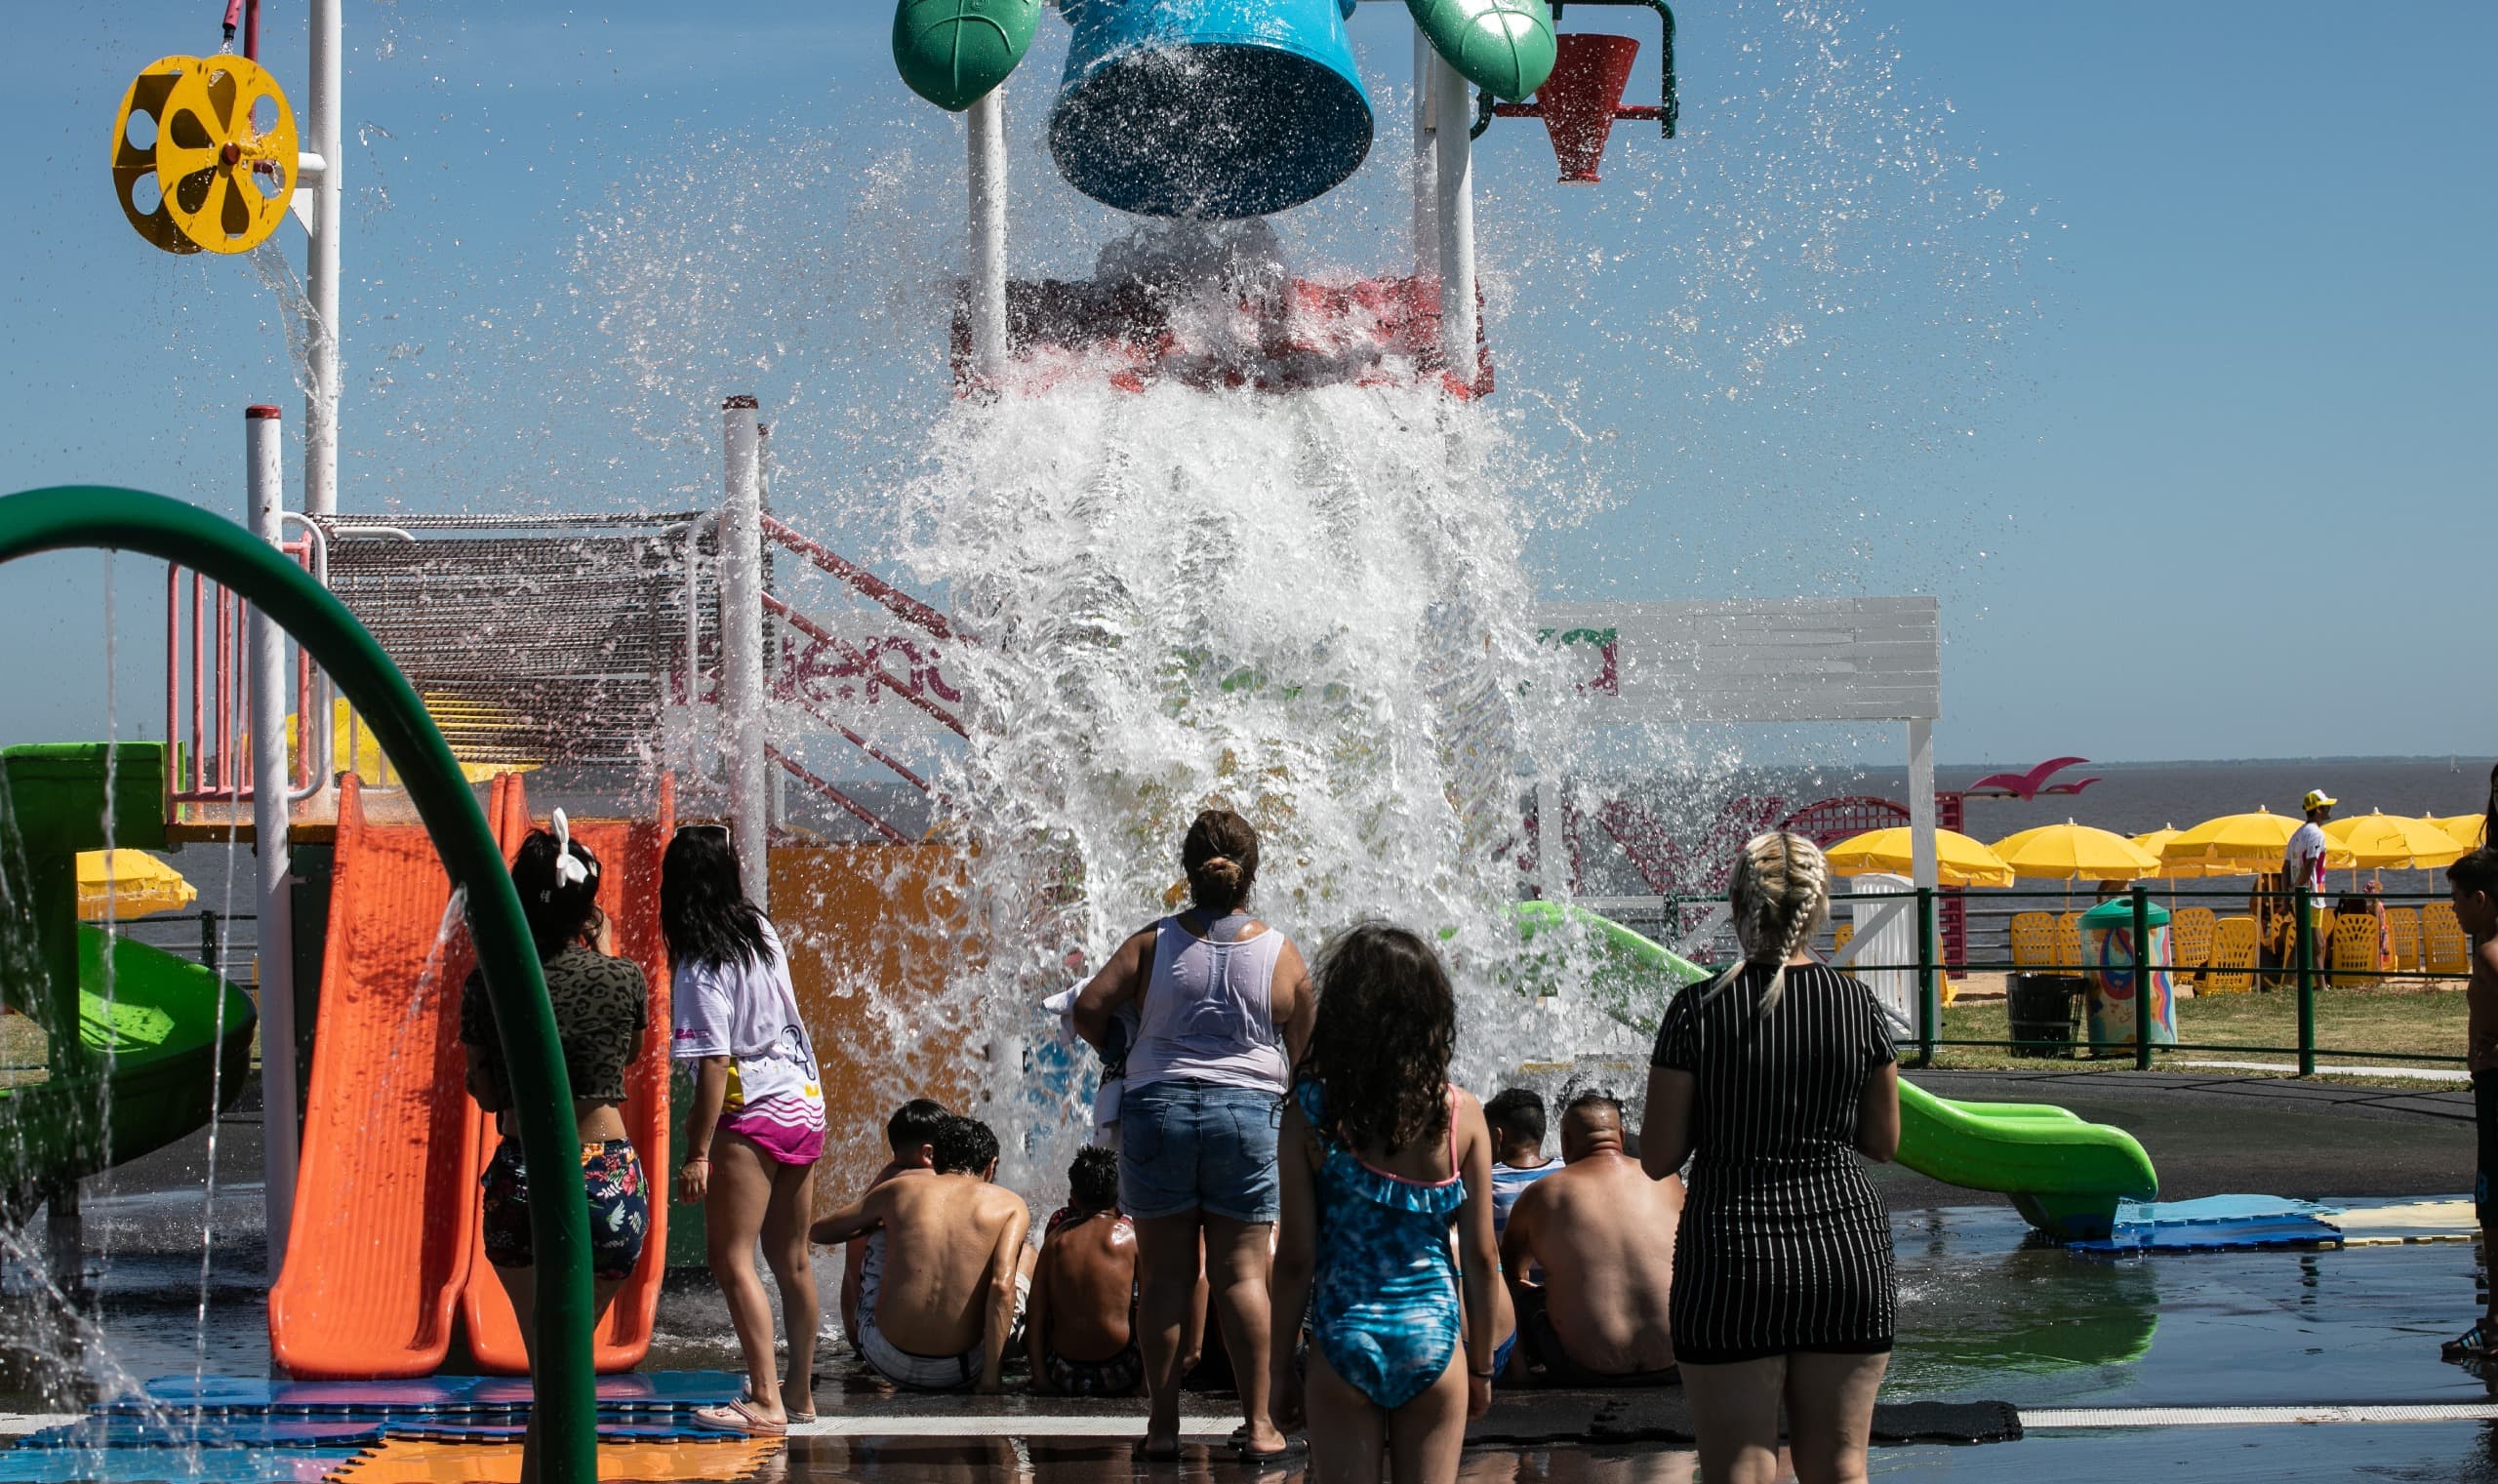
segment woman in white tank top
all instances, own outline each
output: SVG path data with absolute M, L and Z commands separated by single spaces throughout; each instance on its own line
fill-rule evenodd
M 1247 822 L 1229 811 L 1210 810 L 1197 817 L 1182 847 L 1193 905 L 1132 936 L 1080 993 L 1071 1012 L 1076 1029 L 1111 1062 L 1126 1061 L 1119 1118 L 1121 1202 L 1138 1230 L 1140 1333 L 1150 1407 L 1146 1443 L 1148 1457 L 1177 1458 L 1183 1338 L 1199 1274 L 1200 1241 L 1210 1281 L 1211 1304 L 1235 1374 L 1247 1426 L 1239 1447 L 1252 1458 L 1280 1454 L 1285 1442 L 1270 1420 L 1267 1390 L 1271 1227 L 1279 1213 L 1275 1143 L 1283 1097 L 1309 1030 L 1315 1003 L 1302 955 L 1283 935 L 1242 911 L 1258 868 L 1258 837 Z M 1118 1044 L 1114 1012 L 1132 1004 L 1140 1016 L 1134 1045 Z

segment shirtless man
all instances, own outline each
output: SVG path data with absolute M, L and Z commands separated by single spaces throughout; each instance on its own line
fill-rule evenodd
M 1003 1357 L 1023 1307 L 1029 1281 L 1028 1212 L 1021 1198 L 992 1183 L 999 1148 L 992 1131 L 977 1120 L 951 1116 L 939 1130 L 930 1176 L 891 1180 L 811 1226 L 810 1237 L 817 1245 L 835 1246 L 866 1233 L 881 1250 L 867 1263 L 874 1276 L 861 1294 L 856 1342 L 869 1368 L 898 1386 L 923 1391 L 998 1390 Z
M 1609 1097 L 1590 1092 L 1571 1102 L 1560 1119 L 1564 1169 L 1529 1186 L 1518 1196 L 1502 1241 L 1502 1260 L 1516 1307 L 1521 1349 L 1547 1385 L 1576 1387 L 1661 1384 L 1676 1379 L 1668 1311 L 1674 1240 L 1684 1197 L 1678 1177 L 1653 1182 L 1625 1151 L 1621 1104 Z M 1522 1281 L 1531 1264 L 1544 1269 L 1541 1288 Z
M 870 1181 L 869 1189 L 899 1176 L 924 1174 L 934 1169 L 936 1135 L 951 1115 L 943 1105 L 927 1099 L 915 1099 L 902 1104 L 888 1119 L 886 1130 L 891 1157 Z M 862 1235 L 845 1244 L 840 1307 L 842 1329 L 857 1348 L 859 1301 L 874 1263 L 870 1255 L 871 1237 Z
M 1036 1261 L 1026 1332 L 1034 1390 L 1046 1394 L 1111 1396 L 1131 1394 L 1142 1379 L 1143 1363 L 1133 1331 L 1136 1271 L 1135 1228 L 1117 1208 L 1118 1157 L 1113 1149 L 1094 1145 L 1080 1150 L 1069 1169 L 1069 1206 L 1053 1223 Z

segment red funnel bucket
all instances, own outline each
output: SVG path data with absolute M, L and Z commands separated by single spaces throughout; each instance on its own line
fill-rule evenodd
M 1553 68 L 1535 100 L 1561 167 L 1560 183 L 1599 183 L 1598 167 L 1639 46 L 1635 37 L 1574 31 L 1556 37 L 1557 55 Z

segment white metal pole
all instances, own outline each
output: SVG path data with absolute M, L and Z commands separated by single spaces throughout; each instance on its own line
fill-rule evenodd
M 1433 83 L 1438 58 L 1419 26 L 1413 33 L 1412 249 L 1415 275 L 1430 282 L 1439 277 L 1432 110 Z
M 1471 194 L 1471 84 L 1443 60 L 1434 56 L 1432 88 L 1436 152 L 1436 203 L 1440 275 L 1441 342 L 1446 372 L 1467 385 L 1475 382 L 1477 328 L 1473 221 Z
M 1537 853 L 1539 893 L 1544 901 L 1564 902 L 1571 896 L 1567 856 L 1569 843 L 1565 835 L 1561 790 L 1556 782 L 1546 779 L 1536 784 L 1537 817 L 1535 838 Z
M 989 382 L 1004 374 L 1008 355 L 1008 315 L 1006 298 L 1006 177 L 1007 163 L 1002 84 L 973 103 L 967 112 L 968 221 L 973 365 L 977 378 Z
M 763 645 L 761 487 L 757 399 L 741 394 L 724 402 L 725 499 L 722 512 L 720 616 L 722 658 L 722 723 L 728 739 L 725 770 L 734 838 L 747 900 L 768 911 L 768 799 Z
M 308 309 L 304 509 L 315 515 L 336 513 L 341 379 L 340 352 L 340 240 L 343 225 L 341 204 L 343 164 L 342 142 L 342 0 L 310 0 L 308 128 L 321 161 L 309 237 L 306 283 Z
M 1936 833 L 1938 827 L 1931 720 L 1920 719 L 1908 722 L 1909 807 L 1911 816 L 1913 885 L 1930 890 L 1940 885 Z
M 298 1169 L 296 1023 L 292 977 L 291 859 L 285 720 L 293 686 L 285 630 L 257 607 L 251 612 L 249 680 L 252 707 L 254 825 L 258 870 L 259 1008 L 262 1053 L 264 1199 L 267 1232 L 267 1269 L 273 1280 L 283 1268 Z M 251 527 L 256 536 L 274 544 L 282 541 L 283 484 L 280 412 L 271 405 L 246 409 L 247 473 Z

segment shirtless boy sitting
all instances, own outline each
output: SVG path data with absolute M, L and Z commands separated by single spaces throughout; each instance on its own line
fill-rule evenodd
M 1517 1312 L 1520 1347 L 1547 1385 L 1577 1387 L 1662 1384 L 1676 1379 L 1668 1309 L 1675 1236 L 1684 1196 L 1677 1177 L 1654 1182 L 1625 1153 L 1620 1103 L 1592 1092 L 1571 1102 L 1560 1120 L 1564 1168 L 1523 1190 L 1512 1209 L 1500 1250 Z M 1544 1269 L 1541 1288 L 1520 1281 L 1532 1264 Z
M 1069 1207 L 1054 1219 L 1035 1265 L 1026 1339 L 1035 1390 L 1047 1394 L 1109 1396 L 1130 1394 L 1142 1380 L 1143 1362 L 1132 1330 L 1136 1276 L 1136 1246 L 1133 1224 L 1117 1211 L 1118 1156 L 1110 1147 L 1081 1148 L 1069 1168 Z
M 938 1131 L 931 1176 L 890 1180 L 811 1226 L 811 1240 L 829 1247 L 870 1233 L 869 1280 L 862 1285 L 856 1339 L 860 1353 L 872 1370 L 896 1385 L 922 1391 L 998 1390 L 1002 1361 L 1029 1289 L 1028 1212 L 1021 1198 L 992 1183 L 1000 1149 L 992 1131 L 975 1119 L 950 1116 Z
M 887 1121 L 886 1129 L 891 1158 L 868 1183 L 871 1189 L 898 1176 L 926 1174 L 934 1169 L 936 1137 L 943 1124 L 952 1116 L 940 1103 L 916 1098 L 900 1105 Z M 843 1332 L 857 1348 L 859 1299 L 873 1265 L 870 1250 L 872 1238 L 862 1236 L 845 1243 L 840 1310 Z

